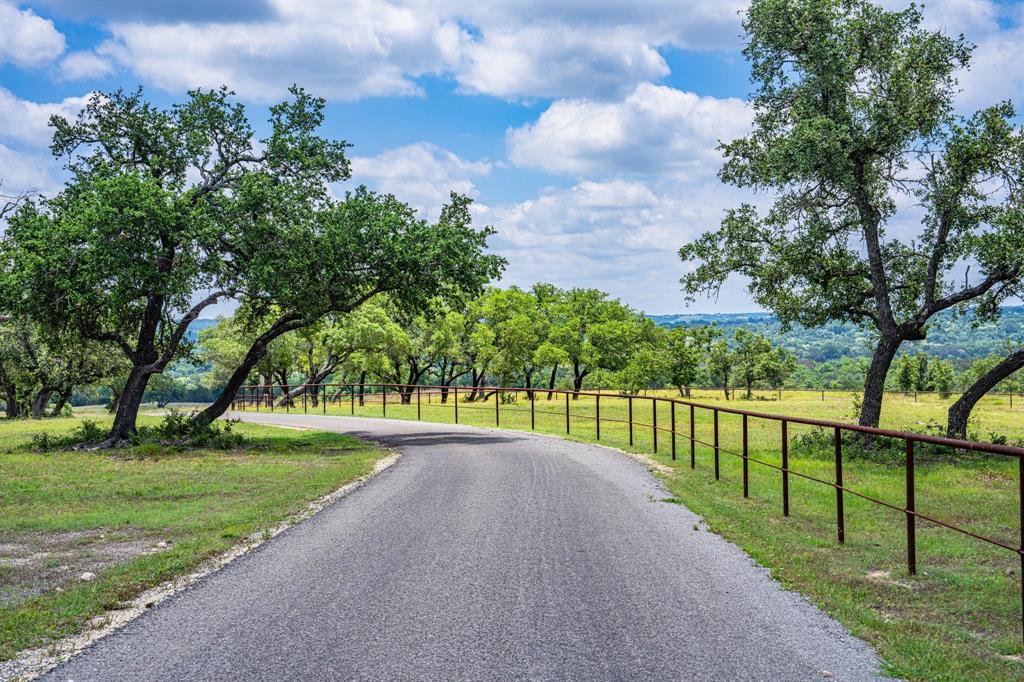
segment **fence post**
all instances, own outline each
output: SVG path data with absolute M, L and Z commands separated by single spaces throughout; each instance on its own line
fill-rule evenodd
M 714 471 L 716 480 L 720 480 L 719 448 L 719 414 L 717 409 L 713 409 L 713 415 L 714 437 L 713 441 L 714 455 Z
M 453 387 L 454 394 L 453 398 L 454 404 L 454 414 L 455 424 L 458 424 L 458 386 Z
M 302 390 L 303 402 L 303 413 L 306 414 L 307 412 L 307 399 L 308 385 L 303 384 Z
M 1024 456 L 1018 456 L 1019 494 L 1020 526 L 1019 527 L 1021 536 L 1019 556 L 1020 560 L 1021 576 L 1021 595 L 1022 617 L 1022 634 L 1024 634 Z
M 781 426 L 782 432 L 781 436 L 782 444 L 782 484 L 783 506 L 783 512 L 784 516 L 789 516 L 789 497 L 788 444 L 788 422 L 782 419 Z
M 695 424 L 694 413 L 695 409 L 693 404 L 690 404 L 689 408 L 690 412 L 690 455 L 691 469 L 695 469 Z
M 744 498 L 749 497 L 749 473 L 748 442 L 748 415 L 742 414 L 742 454 L 743 494 Z
M 629 433 L 629 441 L 630 447 L 634 445 L 633 413 L 633 400 L 632 396 L 628 396 L 628 411 Z
M 671 457 L 672 461 L 676 461 L 676 419 L 675 408 L 676 404 L 674 399 L 670 401 L 671 409 Z
M 531 390 L 530 395 L 531 426 L 531 430 L 535 430 L 535 390 Z
M 322 399 L 321 404 L 322 402 L 322 408 L 324 416 L 326 414 L 327 400 L 327 388 L 326 384 L 323 384 Z
M 494 392 L 495 407 L 495 411 L 496 427 L 500 425 L 500 414 L 499 410 L 500 398 L 499 391 L 496 389 Z
M 570 408 L 569 393 L 567 392 L 565 393 L 566 413 L 566 434 L 570 434 Z
M 844 507 L 843 490 L 842 463 L 842 452 L 841 429 L 835 426 L 834 432 L 835 454 L 836 487 L 837 501 L 837 520 L 838 540 L 841 544 L 845 542 Z
M 417 411 L 417 419 L 420 420 L 422 419 L 421 414 L 421 388 L 418 384 L 416 387 Z
M 354 415 L 355 399 L 355 386 L 354 384 L 350 386 L 350 411 L 351 415 Z
M 652 398 L 652 425 L 653 447 L 653 453 L 657 455 L 658 449 L 658 438 L 657 415 L 657 398 Z
M 600 393 L 598 393 L 595 400 L 596 412 L 595 424 L 596 426 L 596 438 L 599 442 L 601 436 L 600 433 Z
M 906 438 L 905 442 L 906 466 L 906 518 L 908 571 L 910 575 L 916 575 L 916 518 L 914 514 L 915 508 L 915 486 L 914 482 L 915 462 L 914 441 Z
M 275 411 L 274 410 L 273 389 L 273 385 L 269 385 L 268 400 L 271 412 Z
M 386 418 L 387 391 L 387 385 L 382 385 L 382 416 Z

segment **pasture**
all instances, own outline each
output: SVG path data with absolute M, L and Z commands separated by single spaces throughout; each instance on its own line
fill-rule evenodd
M 89 626 L 91 618 L 164 581 L 191 572 L 208 559 L 272 527 L 316 499 L 369 472 L 384 452 L 376 447 L 342 435 L 239 424 L 233 428 L 247 438 L 244 444 L 228 450 L 189 449 L 150 443 L 110 451 L 37 450 L 44 434 L 51 441 L 72 435 L 80 426 L 80 419 L 62 418 L 40 421 L 0 420 L 0 635 L 0 662 L 22 649 L 41 646 Z M 143 417 L 142 424 L 155 424 L 154 417 Z M 83 582 L 84 573 L 92 573 L 96 578 Z

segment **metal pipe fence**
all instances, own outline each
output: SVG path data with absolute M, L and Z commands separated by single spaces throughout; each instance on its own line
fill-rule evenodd
M 492 412 L 494 426 L 501 426 L 503 414 L 529 412 L 530 430 L 536 430 L 538 417 L 564 418 L 564 432 L 571 435 L 573 422 L 593 422 L 593 434 L 598 442 L 602 439 L 601 424 L 622 424 L 628 428 L 628 445 L 636 447 L 637 435 L 649 433 L 653 454 L 658 454 L 659 433 L 671 439 L 670 459 L 677 458 L 676 438 L 689 441 L 690 467 L 695 469 L 697 445 L 713 451 L 715 480 L 721 480 L 720 456 L 725 455 L 741 459 L 743 496 L 750 496 L 749 464 L 754 464 L 776 471 L 781 475 L 782 514 L 790 517 L 790 476 L 835 489 L 836 537 L 841 545 L 846 539 L 845 496 L 851 496 L 902 514 L 905 520 L 907 572 L 917 574 L 917 522 L 925 521 L 1016 554 L 1024 577 L 1024 448 L 870 427 L 829 420 L 766 413 L 674 397 L 560 389 L 482 386 L 440 386 L 389 384 L 302 384 L 289 387 L 292 395 L 285 395 L 280 386 L 244 386 L 232 402 L 232 410 L 327 412 L 329 405 L 355 415 L 358 407 L 379 406 L 381 417 L 388 417 L 388 406 L 415 407 L 416 419 L 424 419 L 423 408 L 452 408 L 455 423 L 459 423 L 461 412 Z M 917 510 L 915 477 L 918 446 L 924 445 L 1017 459 L 1019 522 L 1021 533 L 1017 545 Z M 902 441 L 905 476 L 905 498 L 900 502 L 887 501 L 845 485 L 843 474 L 844 437 L 849 432 L 867 439 L 881 438 Z M 795 425 L 824 429 L 830 433 L 834 478 L 830 480 L 792 469 L 790 459 L 791 427 Z M 750 454 L 749 441 L 751 421 L 779 425 L 780 465 Z M 741 417 L 741 446 L 739 452 L 722 444 L 720 422 L 722 414 Z M 625 400 L 628 418 L 624 420 L 601 414 L 601 398 Z M 712 413 L 712 443 L 698 437 L 695 416 L 700 411 Z M 594 414 L 585 413 L 578 407 L 574 415 L 571 407 L 580 398 L 593 399 Z M 688 428 L 677 429 L 676 408 L 689 411 Z M 650 402 L 650 422 L 638 421 L 633 417 L 647 413 L 635 404 Z M 658 423 L 659 407 L 668 405 L 669 427 Z M 557 396 L 564 396 L 564 411 L 539 406 L 558 405 Z M 1021 586 L 1022 632 L 1024 636 L 1024 581 Z M 520 395 L 526 397 L 528 408 L 518 407 Z M 493 399 L 493 407 L 485 403 Z

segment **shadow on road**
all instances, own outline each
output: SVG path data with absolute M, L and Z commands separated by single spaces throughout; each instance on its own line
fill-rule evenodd
M 384 435 L 370 431 L 353 430 L 344 432 L 354 437 L 385 443 L 393 447 L 412 446 L 449 446 L 453 444 L 468 445 L 484 445 L 517 442 L 524 440 L 524 436 L 496 434 L 461 433 L 457 431 L 437 433 L 433 432 L 427 432 Z

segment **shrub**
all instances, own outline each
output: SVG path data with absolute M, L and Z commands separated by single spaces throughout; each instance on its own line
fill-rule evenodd
M 906 462 L 905 441 L 901 438 L 868 435 L 844 430 L 840 436 L 844 460 L 862 460 L 885 464 L 902 466 Z M 834 436 L 831 430 L 816 429 L 793 438 L 789 451 L 796 456 L 830 460 L 834 459 Z M 988 457 L 985 453 L 958 450 L 947 446 L 915 442 L 915 458 L 916 462 L 941 461 L 963 461 Z M 908 432 L 923 435 L 945 437 L 945 425 L 934 420 L 919 424 Z M 989 441 L 994 443 L 1001 442 L 996 434 L 990 434 Z M 977 439 L 977 435 L 971 434 L 971 439 Z
M 170 409 L 157 427 L 141 427 L 136 442 L 156 441 L 200 448 L 221 449 L 230 449 L 240 446 L 245 440 L 243 436 L 233 431 L 233 427 L 237 420 L 224 420 L 205 425 L 198 425 L 191 421 L 192 414 Z

